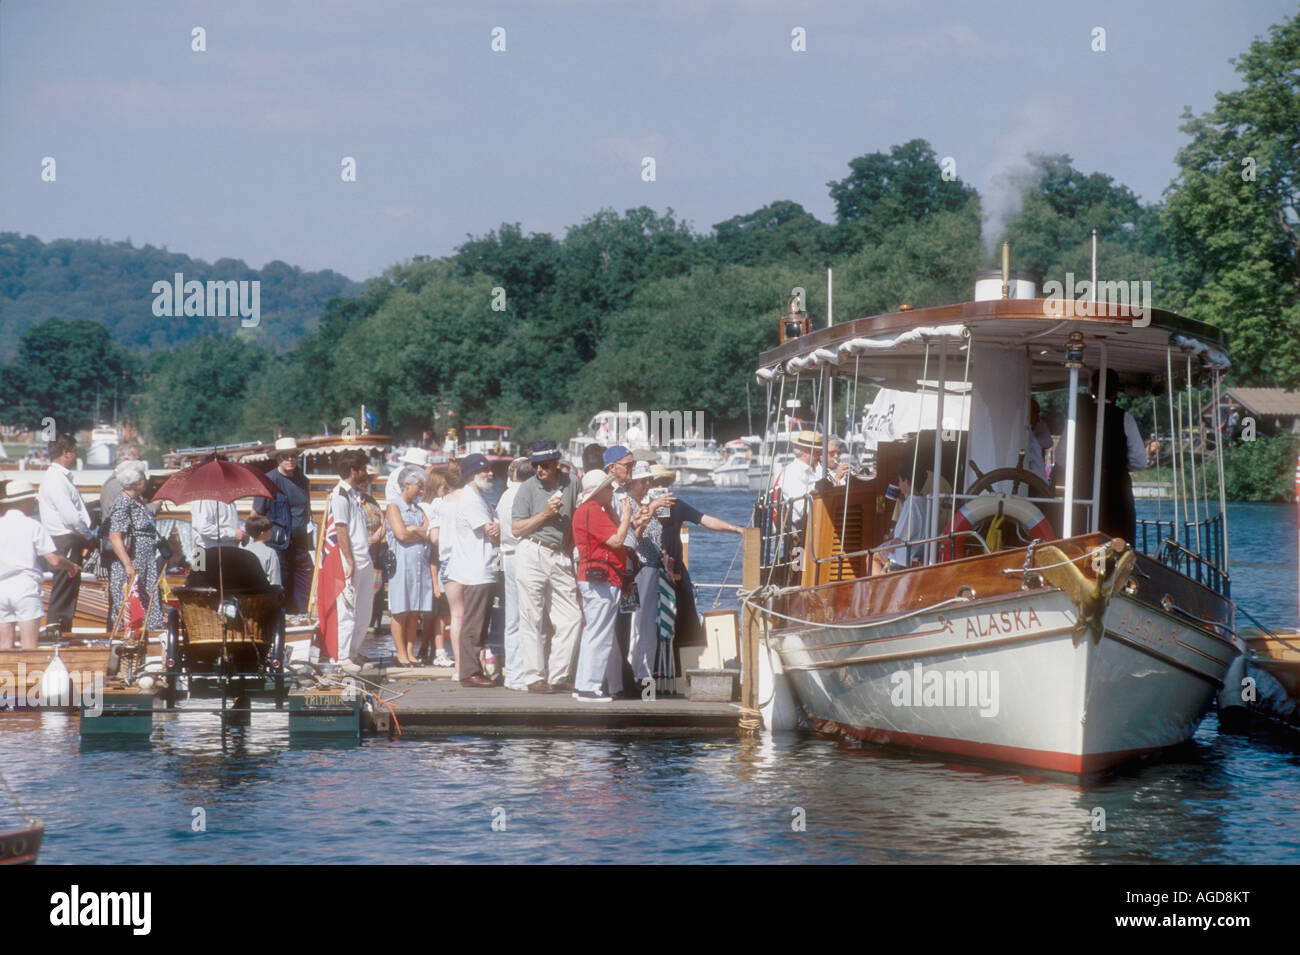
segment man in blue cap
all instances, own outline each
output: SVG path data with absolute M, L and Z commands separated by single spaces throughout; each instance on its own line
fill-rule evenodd
M 561 454 L 554 441 L 539 441 L 530 446 L 529 462 L 535 467 L 534 475 L 518 487 L 512 509 L 512 530 L 518 541 L 515 554 L 515 573 L 518 603 L 520 641 L 524 652 L 522 680 L 530 693 L 572 692 L 574 659 L 583 625 L 583 613 L 577 599 L 577 583 L 571 557 L 573 546 L 572 517 L 577 504 L 577 483 L 559 469 Z M 545 648 L 545 633 L 548 621 L 553 634 L 548 664 Z
M 501 562 L 497 549 L 501 529 L 483 495 L 492 488 L 492 466 L 482 454 L 473 453 L 460 460 L 460 470 L 465 483 L 456 505 L 450 529 L 454 542 L 447 568 L 447 577 L 465 586 L 464 611 L 456 648 L 458 675 L 462 686 L 478 688 L 495 686 L 495 682 L 484 675 L 479 654 L 486 644 L 493 592 Z
M 632 468 L 635 462 L 634 455 L 626 446 L 616 445 L 606 449 L 603 455 L 604 468 L 606 473 L 614 477 L 616 492 L 626 484 L 630 477 Z

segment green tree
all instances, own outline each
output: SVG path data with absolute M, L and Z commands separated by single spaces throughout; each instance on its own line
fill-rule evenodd
M 470 238 L 458 248 L 453 258 L 459 275 L 468 276 L 480 272 L 492 278 L 498 287 L 504 288 L 507 307 L 515 316 L 535 320 L 545 317 L 547 301 L 553 288 L 563 252 L 561 245 L 549 234 L 531 234 L 525 237 L 519 224 L 504 224 L 480 238 Z
M 918 220 L 935 213 L 958 211 L 977 193 L 957 179 L 946 179 L 932 147 L 923 139 L 914 139 L 904 144 L 892 146 L 888 153 L 874 152 L 849 161 L 850 174 L 841 180 L 827 183 L 836 208 L 837 222 L 835 248 L 842 252 L 853 252 L 865 245 L 878 242 L 887 230 L 906 220 Z
M 906 220 L 886 229 L 880 242 L 866 247 L 842 261 L 835 275 L 836 314 L 841 320 L 894 311 L 902 304 L 925 307 L 963 301 L 970 299 L 979 255 L 979 224 L 976 202 L 972 200 L 960 211 L 935 213 L 922 220 Z
M 628 210 L 621 216 L 607 208 L 566 231 L 560 265 L 549 309 L 555 323 L 545 331 L 570 339 L 579 361 L 588 362 L 602 344 L 603 317 L 627 304 L 640 282 L 686 273 L 697 260 L 696 240 L 686 224 L 676 219 L 671 209 L 661 216 L 645 206 Z
M 245 405 L 249 381 L 259 375 L 268 358 L 268 352 L 260 346 L 239 339 L 211 336 L 196 340 L 185 348 L 156 354 L 149 363 L 147 390 L 141 403 L 142 429 L 146 437 L 161 447 L 211 445 L 272 437 L 268 429 L 258 429 L 261 433 L 250 433 L 245 430 Z
M 778 263 L 808 267 L 824 264 L 831 245 L 832 228 L 814 217 L 799 204 L 788 200 L 780 200 L 746 215 L 733 217 L 715 225 L 711 250 L 706 242 L 705 252 L 718 264 L 759 265 Z
M 1166 274 L 1178 308 L 1191 316 L 1226 327 L 1233 345 L 1234 379 L 1243 384 L 1279 384 L 1291 388 L 1300 387 L 1300 187 L 1300 19 L 1300 15 L 1270 29 L 1268 39 L 1257 39 L 1235 64 L 1244 84 L 1237 90 L 1217 94 L 1214 108 L 1197 117 L 1185 112 L 1182 129 L 1191 140 L 1176 156 L 1180 171 L 1168 191 L 1164 220 L 1174 258 Z
M 101 418 L 111 414 L 115 397 L 124 400 L 133 389 L 139 362 L 124 349 L 112 341 L 105 326 L 85 319 L 50 319 L 27 330 L 20 339 L 16 364 L 0 370 L 0 407 L 5 421 L 38 429 L 45 417 L 54 417 L 60 430 L 72 431 L 90 427 L 96 423 L 97 404 Z
M 1068 154 L 1032 154 L 1026 157 L 1030 170 L 1024 179 L 1034 184 L 1024 191 L 1021 213 L 1006 229 L 1016 266 L 1040 272 L 1047 279 L 1065 282 L 1065 272 L 1073 272 L 1077 280 L 1089 277 L 1092 229 L 1098 230 L 1099 279 L 1134 280 L 1152 279 L 1156 264 L 1151 243 L 1143 242 L 1158 226 L 1158 215 L 1142 206 L 1133 192 L 1103 173 L 1086 174 L 1074 168 Z

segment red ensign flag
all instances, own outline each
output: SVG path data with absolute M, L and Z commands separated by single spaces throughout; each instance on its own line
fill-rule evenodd
M 338 629 L 337 600 L 345 585 L 341 554 L 339 550 L 335 522 L 332 514 L 327 507 L 325 519 L 324 536 L 317 592 L 318 627 L 324 651 L 332 661 L 338 659 Z

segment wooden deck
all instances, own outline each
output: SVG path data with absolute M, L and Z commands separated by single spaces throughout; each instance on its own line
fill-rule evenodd
M 731 736 L 738 733 L 739 710 L 735 703 L 693 702 L 681 697 L 659 697 L 653 701 L 617 700 L 607 703 L 583 703 L 566 694 L 534 694 L 501 688 L 470 689 L 449 678 L 429 679 L 434 673 L 450 675 L 450 671 L 431 668 L 386 671 L 395 682 L 384 684 L 366 668 L 363 677 L 383 684 L 386 698 L 401 693 L 391 703 L 403 735 L 481 733 L 524 735 L 629 735 Z M 376 725 L 367 728 L 369 733 L 384 734 L 390 732 L 385 708 L 380 706 Z

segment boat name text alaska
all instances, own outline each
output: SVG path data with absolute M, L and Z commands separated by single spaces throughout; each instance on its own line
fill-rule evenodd
M 1016 608 L 998 613 L 993 613 L 966 618 L 965 638 L 969 639 L 1031 631 L 1041 626 L 1042 621 L 1033 608 Z

